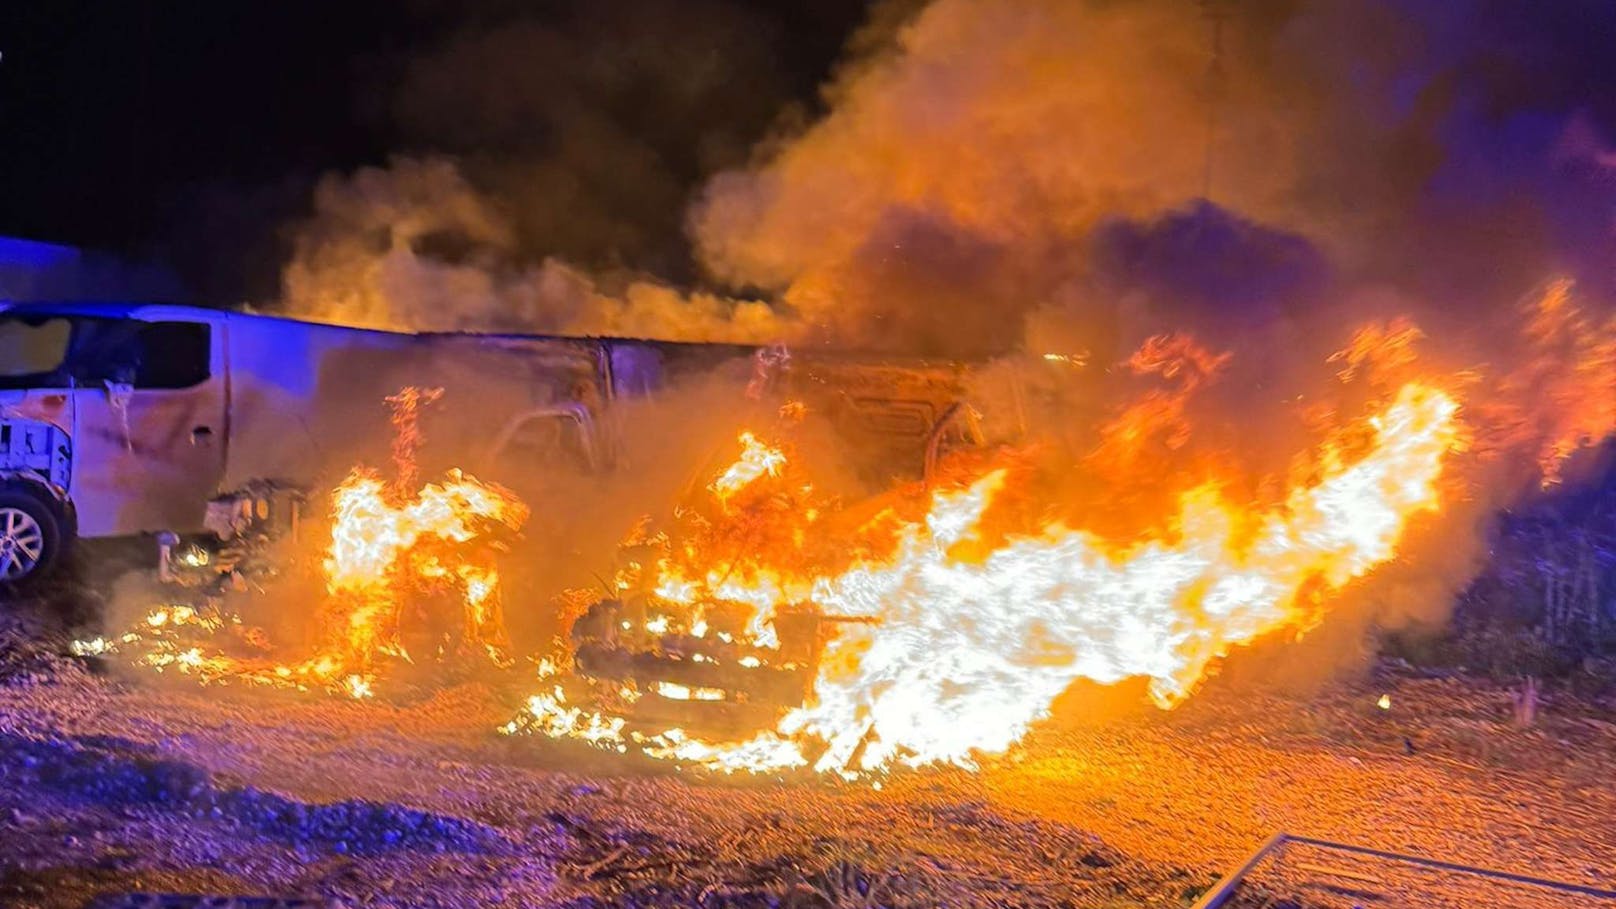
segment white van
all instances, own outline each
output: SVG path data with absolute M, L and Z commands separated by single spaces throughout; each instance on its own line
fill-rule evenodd
M 505 424 L 512 414 L 585 413 L 585 418 L 611 395 L 605 344 L 591 339 L 407 334 L 362 330 L 185 306 L 115 303 L 29 304 L 0 305 L 0 582 L 16 582 L 48 572 L 75 537 L 99 538 L 165 531 L 201 533 L 209 499 L 254 480 L 273 479 L 304 486 L 319 483 L 385 446 L 388 430 L 383 398 L 405 385 L 449 386 L 451 401 L 440 420 L 451 444 L 479 443 L 465 436 Z

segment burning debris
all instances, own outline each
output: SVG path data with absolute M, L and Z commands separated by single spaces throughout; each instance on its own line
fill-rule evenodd
M 267 561 L 288 556 L 260 539 L 257 559 L 239 551 L 221 560 L 192 545 L 177 557 L 183 571 L 174 574 L 165 558 L 165 578 L 194 601 L 158 605 L 124 633 L 74 643 L 77 655 L 121 655 L 159 672 L 171 670 L 211 683 L 243 682 L 281 688 L 333 690 L 354 698 L 370 697 L 389 666 L 471 660 L 507 668 L 512 662 L 500 607 L 500 577 L 493 558 L 527 519 L 527 507 L 508 492 L 455 470 L 439 482 L 414 487 L 418 408 L 442 393 L 408 388 L 392 398 L 397 439 L 393 453 L 398 476 L 390 483 L 367 468 L 357 468 L 332 492 L 331 539 L 321 564 L 323 593 L 312 654 L 287 661 L 261 630 L 244 622 L 236 595 L 252 595 L 249 585 Z M 243 517 L 246 526 L 269 519 L 268 505 Z M 231 538 L 246 539 L 253 531 L 244 525 Z
M 789 577 L 810 577 L 838 559 L 832 552 L 851 542 L 831 524 L 837 503 L 820 496 L 784 447 L 742 430 L 738 457 L 701 486 L 698 498 L 677 510 L 672 533 L 650 533 L 648 517 L 622 542 L 619 567 L 608 590 L 574 592 L 566 652 L 540 663 L 539 677 L 550 689 L 530 698 L 525 712 L 502 729 L 580 739 L 621 752 L 633 747 L 655 757 L 684 758 L 710 740 L 737 742 L 774 726 L 790 711 L 811 702 L 823 652 L 840 625 L 872 621 L 870 617 L 827 614 L 787 580 L 781 569 L 790 563 Z M 755 756 L 762 766 L 805 764 L 783 743 Z M 779 410 L 783 433 L 805 413 L 801 402 L 788 402 Z

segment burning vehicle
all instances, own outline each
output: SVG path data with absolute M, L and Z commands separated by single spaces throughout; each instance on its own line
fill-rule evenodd
M 635 355 L 669 374 L 694 360 L 731 370 L 738 431 L 726 457 L 702 467 L 661 526 L 645 518 L 622 538 L 615 572 L 542 608 L 557 619 L 557 643 L 534 654 L 539 688 L 501 732 L 530 733 L 722 771 L 782 772 L 802 768 L 853 778 L 940 762 L 968 767 L 1015 744 L 1074 683 L 1143 680 L 1154 703 L 1168 708 L 1188 698 L 1232 649 L 1274 635 L 1302 636 L 1322 623 L 1335 599 L 1400 556 L 1429 516 L 1467 495 L 1467 484 L 1490 464 L 1532 462 L 1542 483 L 1556 483 L 1565 460 L 1606 434 L 1604 388 L 1556 365 L 1567 351 L 1577 368 L 1608 376 L 1609 347 L 1579 313 L 1566 285 L 1553 285 L 1529 307 L 1544 356 L 1496 377 L 1424 366 L 1413 350 L 1422 335 L 1406 321 L 1366 324 L 1325 364 L 1336 391 L 1290 410 L 1307 443 L 1279 467 L 1194 449 L 1188 429 L 1195 397 L 1230 361 L 1183 335 L 1152 336 L 1121 366 L 1147 389 L 1096 427 L 1082 455 L 991 438 L 963 394 L 970 377 L 952 364 L 861 364 L 852 358 L 795 357 L 788 351 L 578 341 L 609 353 L 604 379 L 520 412 L 494 441 L 494 454 L 539 466 L 563 428 L 588 463 L 609 465 L 615 409 L 591 404 L 657 388 Z M 84 653 L 128 652 L 150 667 L 220 682 L 239 681 L 368 697 L 402 665 L 474 664 L 508 671 L 524 665 L 504 634 L 504 539 L 523 530 L 533 507 L 510 490 L 457 469 L 423 483 L 421 415 L 441 392 L 411 386 L 389 394 L 395 440 L 393 477 L 356 468 L 332 492 L 330 537 L 312 579 L 322 615 L 312 645 L 290 660 L 268 653 L 245 657 L 218 648 L 220 633 L 244 624 L 219 603 L 158 609 L 124 635 L 84 643 Z M 866 433 L 857 448 L 888 471 L 871 496 L 842 497 L 822 487 L 799 444 L 805 417 L 827 414 L 838 434 Z M 1518 420 L 1521 394 L 1564 397 L 1555 426 Z M 479 341 L 531 353 L 532 338 Z M 1485 382 L 1484 406 L 1463 404 Z
M 745 739 L 774 726 L 787 712 L 812 702 L 825 651 L 846 625 L 879 623 L 875 615 L 851 615 L 827 610 L 805 592 L 755 584 L 773 559 L 787 557 L 804 573 L 845 562 L 859 547 L 850 517 L 879 521 L 881 511 L 912 495 L 919 484 L 911 484 L 847 509 L 820 496 L 785 452 L 748 431 L 739 436 L 740 454 L 675 511 L 673 526 L 655 532 L 647 515 L 618 548 L 618 569 L 608 586 L 564 593 L 559 611 L 571 618 L 563 645 L 540 664 L 541 681 L 565 671 L 576 683 L 571 694 L 622 714 L 617 730 L 639 745 L 668 742 L 668 729 L 723 741 Z M 544 718 L 545 698 L 530 700 L 530 716 L 507 727 L 509 733 Z M 802 407 L 793 401 L 781 409 L 788 419 Z M 553 707 L 570 697 L 556 686 Z
M 617 402 L 655 394 L 694 373 L 716 378 L 753 409 L 793 395 L 782 411 L 801 415 L 810 404 L 882 477 L 924 477 L 945 451 L 981 440 L 961 402 L 961 368 L 953 364 L 864 362 L 848 356 L 794 357 L 787 349 L 521 336 L 392 335 L 208 311 L 145 308 L 118 330 L 150 348 L 169 333 L 190 333 L 213 359 L 194 384 L 173 394 L 138 374 L 152 350 L 132 351 L 136 382 L 82 392 L 73 352 L 109 329 L 107 315 L 81 316 L 71 307 L 13 309 L 12 323 L 23 336 L 64 321 L 69 353 L 61 366 L 25 376 L 9 420 L 57 406 L 57 453 L 70 468 L 48 490 L 63 517 L 78 520 L 84 536 L 154 533 L 160 588 L 134 627 L 74 645 L 80 655 L 132 654 L 139 665 L 196 677 L 369 697 L 380 676 L 424 678 L 454 667 L 510 669 L 518 660 L 506 636 L 499 562 L 528 519 L 528 506 L 510 490 L 451 467 L 436 481 L 423 481 L 421 464 L 430 434 L 478 439 L 471 461 L 493 471 L 610 471 L 617 465 Z M 291 654 L 246 617 L 273 587 L 276 596 L 321 603 L 301 650 Z M 340 482 L 323 480 L 335 467 L 365 460 L 345 452 L 384 435 L 367 429 L 390 412 L 392 473 L 353 467 Z M 796 684 L 798 703 L 812 690 L 817 627 L 846 619 L 806 613 L 802 652 L 779 666 Z M 196 469 L 179 485 L 150 488 L 177 468 L 163 459 L 174 428 L 207 418 L 216 412 L 221 431 L 197 424 L 184 451 Z M 115 433 L 127 443 L 113 463 L 96 463 L 73 441 L 77 432 Z M 396 388 L 360 407 L 361 393 L 406 372 L 445 378 L 446 386 Z M 319 370 L 292 356 L 265 363 L 264 337 L 283 342 L 282 349 L 323 351 Z M 74 421 L 105 399 L 121 401 L 112 426 Z M 495 405 L 459 409 L 435 403 L 473 388 Z M 329 513 L 309 509 L 322 483 L 332 483 Z M 310 401 L 269 406 L 295 388 L 313 389 Z M 118 509 L 88 495 L 103 488 L 122 495 Z M 310 526 L 330 540 L 311 558 Z M 308 433 L 317 426 L 330 432 L 331 445 L 319 446 Z M 43 557 L 16 581 L 51 567 Z
M 0 519 L 0 580 L 17 584 L 49 573 L 76 539 L 171 533 L 185 538 L 230 536 L 229 517 L 255 502 L 261 484 L 306 490 L 329 488 L 387 429 L 374 403 L 426 376 L 454 400 L 477 402 L 477 408 L 446 407 L 434 416 L 439 437 L 474 440 L 472 458 L 482 464 L 513 460 L 531 472 L 549 458 L 567 457 L 591 469 L 609 469 L 615 457 L 613 402 L 652 394 L 693 371 L 728 370 L 761 394 L 775 385 L 816 386 L 829 414 L 866 449 L 908 448 L 908 470 L 920 470 L 925 441 L 958 398 L 958 369 L 948 366 L 890 367 L 833 357 L 812 363 L 747 347 L 542 336 L 390 333 L 192 307 L 107 303 L 9 304 L 0 317 Z M 906 386 L 887 381 L 894 375 L 920 376 Z

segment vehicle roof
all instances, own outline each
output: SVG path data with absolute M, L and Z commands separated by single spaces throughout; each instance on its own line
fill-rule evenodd
M 179 304 L 139 301 L 106 301 L 90 300 L 13 302 L 0 300 L 0 314 L 81 316 L 85 317 L 124 318 L 146 321 L 169 319 L 191 319 L 221 322 L 264 321 L 287 324 L 309 325 L 359 332 L 380 331 L 387 334 L 411 334 L 415 337 L 517 342 L 527 341 L 598 342 L 642 344 L 672 349 L 689 348 L 731 348 L 749 353 L 754 346 L 655 341 L 629 338 L 611 338 L 588 335 L 575 336 L 541 333 L 449 331 L 401 332 L 356 327 L 277 316 Z
M 140 321 L 156 321 L 171 319 L 237 323 L 264 322 L 286 325 L 303 325 L 353 332 L 374 332 L 393 335 L 407 335 L 424 339 L 459 339 L 485 341 L 526 342 L 530 341 L 646 344 L 669 348 L 721 346 L 589 336 L 573 336 L 533 333 L 450 331 L 405 332 L 365 328 L 270 315 L 162 302 L 85 300 L 12 302 L 0 300 L 0 315 L 70 316 L 133 319 Z
M 238 323 L 263 322 L 293 325 L 306 325 L 360 332 L 379 331 L 269 315 L 162 302 L 134 301 L 73 300 L 69 301 L 38 301 L 18 302 L 0 301 L 0 314 L 35 315 L 51 315 L 133 319 L 140 321 L 155 321 L 167 319 Z M 396 332 L 381 332 L 387 334 L 400 334 Z
M 126 302 L 74 301 L 70 302 L 26 302 L 18 303 L 8 301 L 0 304 L 0 312 L 20 314 L 49 314 L 97 316 L 112 317 L 130 317 L 138 309 L 149 304 Z
M 0 301 L 0 313 L 81 316 L 146 320 L 179 317 L 214 320 L 226 319 L 234 316 L 247 315 L 219 309 L 150 301 L 69 300 L 65 301 L 32 301 L 22 302 Z
M 747 356 L 756 351 L 760 345 L 704 342 L 670 341 L 589 335 L 575 336 L 550 334 L 448 331 L 412 333 L 354 327 L 276 316 L 178 304 L 142 301 L 44 301 L 12 302 L 0 300 L 0 314 L 83 316 L 109 318 L 127 318 L 145 321 L 172 319 L 238 323 L 266 322 L 287 325 L 306 325 L 345 331 L 415 336 L 422 339 L 457 338 L 512 342 L 533 341 L 600 343 L 652 347 L 667 353 L 703 358 L 717 356 Z M 948 359 L 815 346 L 790 348 L 793 355 L 801 355 L 813 360 L 858 363 L 884 363 L 890 365 L 951 367 L 960 362 Z

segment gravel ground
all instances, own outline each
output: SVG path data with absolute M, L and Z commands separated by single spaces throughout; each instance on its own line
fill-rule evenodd
M 0 632 L 0 906 L 77 907 L 122 891 L 220 893 L 332 899 L 363 906 L 1184 906 L 1277 829 L 1600 886 L 1616 887 L 1616 715 L 1594 703 L 1549 694 L 1536 727 L 1513 727 L 1508 690 L 1471 680 L 1419 678 L 1387 668 L 1305 697 L 1212 687 L 1175 712 L 1107 709 L 1099 721 L 1077 695 L 1017 748 L 973 773 L 950 769 L 894 774 L 879 788 L 811 780 L 705 778 L 553 743 L 492 734 L 520 701 L 521 685 L 464 684 L 406 704 L 191 686 L 183 681 L 119 678 L 54 652 L 66 639 L 59 620 L 22 610 Z M 1374 706 L 1380 693 L 1391 693 L 1391 711 Z

